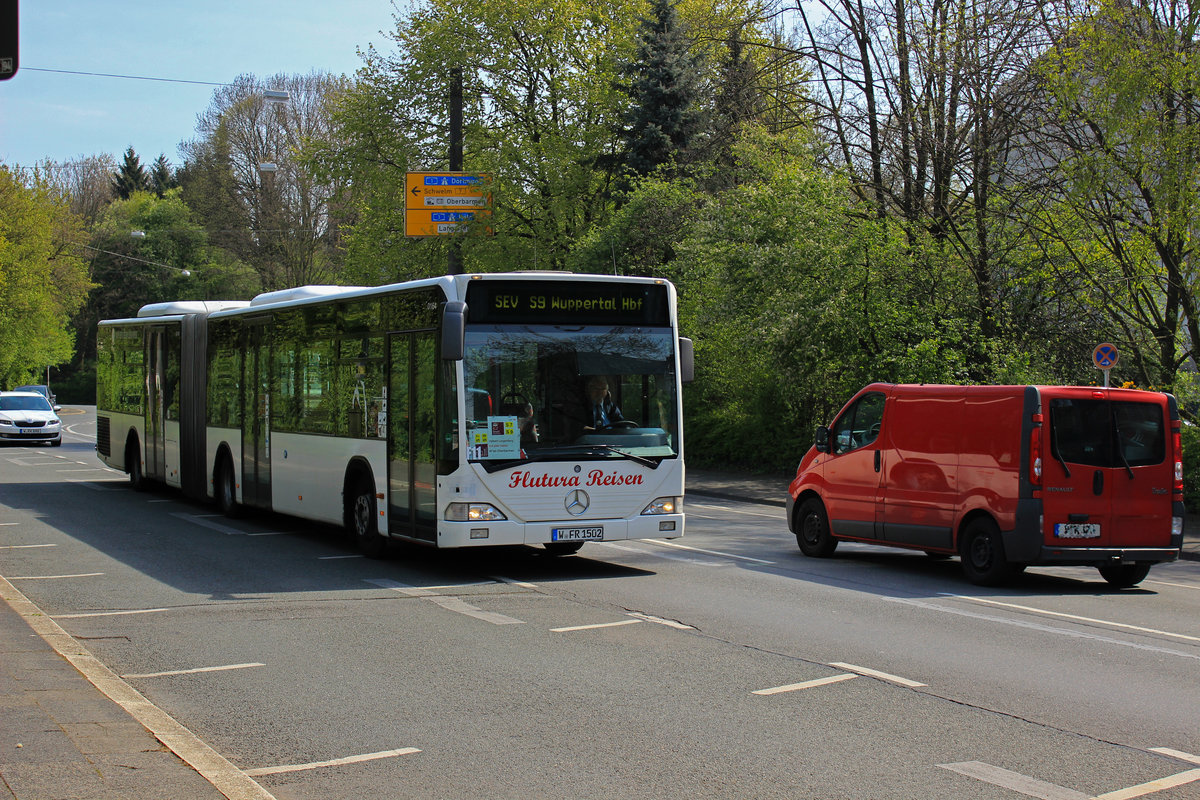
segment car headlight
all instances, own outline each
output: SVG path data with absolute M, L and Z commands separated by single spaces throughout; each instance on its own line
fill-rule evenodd
M 445 519 L 449 521 L 472 522 L 506 520 L 506 516 L 491 504 L 483 503 L 450 503 L 446 510 Z
M 11 426 L 15 423 L 11 422 L 13 421 L 0 419 L 0 425 Z
M 650 515 L 675 514 L 680 506 L 680 498 L 676 497 L 659 497 L 653 501 L 642 511 L 642 515 Z

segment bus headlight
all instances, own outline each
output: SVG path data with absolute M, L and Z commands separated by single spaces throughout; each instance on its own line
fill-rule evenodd
M 491 504 L 481 503 L 450 503 L 446 510 L 445 519 L 449 521 L 471 522 L 505 520 L 506 516 Z
M 642 515 L 650 515 L 673 514 L 677 512 L 680 498 L 676 497 L 659 497 L 653 501 L 642 511 Z

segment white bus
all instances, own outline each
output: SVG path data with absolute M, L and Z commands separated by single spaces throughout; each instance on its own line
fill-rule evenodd
M 555 554 L 575 553 L 587 541 L 683 536 L 684 463 L 681 418 L 681 382 L 692 379 L 692 341 L 678 336 L 675 287 L 661 279 L 530 272 L 449 276 L 372 288 L 311 286 L 266 293 L 247 303 L 168 303 L 145 306 L 136 318 L 102 321 L 98 329 L 97 450 L 104 463 L 128 473 L 135 489 L 153 479 L 182 489 L 189 497 L 213 499 L 229 516 L 256 507 L 343 526 L 365 554 L 382 555 L 390 538 L 444 547 L 541 544 Z

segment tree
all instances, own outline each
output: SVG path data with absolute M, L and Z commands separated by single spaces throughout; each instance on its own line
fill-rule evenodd
M 160 154 L 153 164 L 149 176 L 149 180 L 156 195 L 162 198 L 168 190 L 179 185 L 175 174 L 169 162 L 164 155 Z
M 1200 7 L 1185 0 L 1103 0 L 1080 9 L 1067 7 L 1063 28 L 1038 66 L 1039 87 L 1043 89 L 1039 136 L 1027 139 L 1025 160 L 1037 181 L 1039 202 L 1025 209 L 1040 233 L 1047 261 L 1079 306 L 1105 319 L 1104 331 L 1130 355 L 1121 362 L 1124 371 L 1144 387 L 1179 388 L 1189 385 L 1200 343 L 1199 272 L 1194 243 L 1200 235 L 1200 50 Z
M 116 170 L 116 163 L 110 155 L 97 155 L 60 163 L 47 161 L 38 165 L 37 172 L 45 176 L 49 184 L 69 201 L 71 213 L 82 218 L 85 225 L 92 225 L 101 211 L 113 198 L 113 175 Z
M 661 168 L 681 168 L 694 158 L 693 149 L 702 124 L 698 103 L 701 86 L 701 69 L 691 51 L 673 2 L 669 0 L 652 0 L 651 15 L 642 19 L 637 49 L 632 60 L 623 65 L 622 74 L 628 82 L 622 87 L 631 102 L 623 115 L 624 126 L 621 132 L 623 168 L 627 175 L 646 177 Z
M 199 118 L 197 138 L 185 145 L 186 159 L 180 177 L 186 202 L 207 222 L 214 241 L 259 270 L 264 288 L 275 289 L 303 284 L 339 282 L 342 273 L 341 208 L 337 201 L 341 188 L 333 175 L 319 177 L 300 153 L 307 141 L 332 139 L 330 103 L 346 84 L 345 78 L 317 73 L 306 76 L 277 75 L 265 81 L 246 75 L 215 91 L 211 107 Z M 272 102 L 263 95 L 267 89 L 285 89 L 290 97 L 285 103 Z
M 112 175 L 112 186 L 113 194 L 122 199 L 128 199 L 134 192 L 150 190 L 151 186 L 151 181 L 133 148 L 129 147 L 125 152 L 123 161 L 119 168 Z
M 69 212 L 67 201 L 41 177 L 19 174 L 0 164 L 0 386 L 31 382 L 43 374 L 46 367 L 64 363 L 71 358 L 73 342 L 69 324 L 70 317 L 82 304 L 88 288 L 86 268 L 73 247 L 83 236 L 79 220 Z

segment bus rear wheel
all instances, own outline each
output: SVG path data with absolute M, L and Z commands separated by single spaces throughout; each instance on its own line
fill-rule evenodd
M 1115 564 L 1098 567 L 1099 574 L 1114 588 L 1130 588 L 1140 583 L 1147 575 L 1151 567 L 1149 562 L 1139 562 L 1132 564 Z
M 131 438 L 126 447 L 125 458 L 126 470 L 129 476 L 130 487 L 136 491 L 144 491 L 147 487 L 147 481 L 143 473 L 140 455 L 140 450 L 137 440 Z
M 345 516 L 347 531 L 363 555 L 372 558 L 381 558 L 386 554 L 387 540 L 378 533 L 377 504 L 373 482 L 365 478 L 359 478 L 352 486 L 346 497 L 346 512 Z
M 221 512 L 229 518 L 236 518 L 241 516 L 241 506 L 237 501 L 235 475 L 233 467 L 228 458 L 222 458 L 217 469 L 215 492 L 218 506 Z

